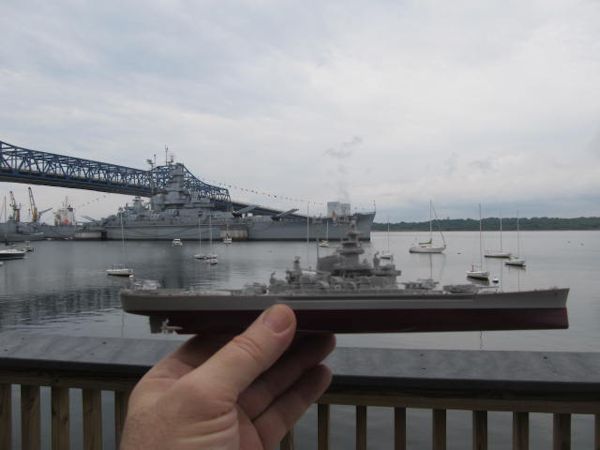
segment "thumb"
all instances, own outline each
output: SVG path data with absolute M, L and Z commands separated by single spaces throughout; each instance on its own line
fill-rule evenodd
M 248 387 L 253 381 L 274 364 L 289 346 L 293 339 L 296 328 L 296 320 L 293 310 L 285 305 L 277 304 L 264 311 L 245 332 L 235 337 L 202 365 L 187 375 L 192 383 L 200 383 L 205 386 L 218 385 L 228 387 L 236 397 Z

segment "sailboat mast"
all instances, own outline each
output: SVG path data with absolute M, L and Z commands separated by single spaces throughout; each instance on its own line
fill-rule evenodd
M 310 232 L 309 211 L 309 203 L 311 203 L 307 201 L 306 225 L 306 260 L 308 265 L 310 251 L 309 248 Z
M 430 200 L 430 208 L 429 212 L 430 218 L 429 222 L 430 234 L 430 242 L 432 245 L 432 200 Z
M 210 253 L 212 256 L 213 252 L 212 233 L 212 214 L 209 214 L 209 245 Z
M 123 254 L 125 254 L 125 244 L 124 235 L 123 216 L 123 211 L 119 211 L 120 221 L 121 232 L 122 248 Z
M 388 215 L 387 233 L 387 247 L 388 253 L 390 250 L 390 234 L 389 236 L 390 230 L 390 220 Z
M 479 232 L 480 248 L 480 270 L 483 270 L 483 261 L 482 242 L 482 219 L 481 204 L 479 204 L 479 211 L 480 225 L 479 229 L 480 233 Z
M 517 232 L 517 254 L 520 258 L 521 253 L 520 250 L 520 236 L 519 217 L 519 211 L 517 211 L 517 222 L 516 226 Z
M 201 217 L 199 214 L 198 219 L 198 228 L 199 246 L 199 251 L 201 250 L 202 240 L 202 236 L 201 221 Z
M 502 253 L 503 249 L 503 235 L 502 220 L 502 216 L 501 211 L 499 215 L 500 217 L 500 250 Z

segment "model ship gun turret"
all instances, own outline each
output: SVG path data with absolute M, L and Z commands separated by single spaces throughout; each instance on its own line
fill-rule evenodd
M 277 279 L 272 273 L 268 291 L 275 294 L 287 291 L 326 290 L 340 291 L 344 290 L 385 289 L 397 289 L 397 277 L 401 273 L 393 263 L 387 263 L 382 265 L 378 257 L 378 253 L 374 254 L 372 266 L 366 259 L 360 260 L 360 256 L 365 252 L 359 240 L 359 233 L 353 223 L 350 229 L 333 255 L 318 258 L 317 265 L 317 271 L 303 270 L 300 264 L 300 258 L 296 256 L 292 270 L 286 270 L 286 280 Z

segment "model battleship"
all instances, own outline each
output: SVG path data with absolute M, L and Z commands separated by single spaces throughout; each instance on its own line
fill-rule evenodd
M 249 325 L 263 310 L 275 304 L 286 304 L 295 310 L 299 330 L 309 332 L 366 333 L 546 329 L 560 329 L 568 327 L 566 303 L 569 289 L 563 288 L 511 292 L 483 289 L 471 284 L 437 287 L 437 283 L 430 279 L 404 283 L 402 288 L 397 283 L 398 271 L 393 263 L 382 264 L 376 253 L 372 264 L 359 258 L 364 252 L 355 229 L 351 228 L 335 254 L 319 258 L 316 271 L 304 270 L 296 257 L 292 269 L 287 270 L 285 279 L 277 279 L 273 273 L 268 284 L 255 283 L 238 290 L 195 290 L 146 288 L 142 286 L 121 291 L 122 306 L 126 312 L 150 316 L 153 332 L 168 329 L 183 333 L 218 332 L 239 332 Z

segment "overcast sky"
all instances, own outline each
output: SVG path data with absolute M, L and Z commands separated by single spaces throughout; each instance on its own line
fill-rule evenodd
M 247 193 L 243 188 L 311 202 L 311 212 L 324 213 L 327 200 L 345 200 L 362 210 L 377 206 L 377 221 L 422 220 L 428 217 L 428 201 L 432 198 L 441 217 L 476 217 L 479 201 L 486 215 L 512 216 L 518 208 L 522 216 L 600 216 L 600 1 L 500 1 L 242 1 L 91 1 L 1 0 L 0 7 L 0 140 L 23 147 L 142 168 L 147 158 L 164 159 L 164 145 L 203 181 L 231 185 L 232 198 L 288 209 L 295 206 L 306 211 L 306 203 Z M 79 215 L 99 217 L 113 212 L 130 197 L 90 192 L 33 186 L 39 208 L 57 207 L 68 194 Z M 12 190 L 26 204 L 26 185 L 0 183 L 0 195 Z

